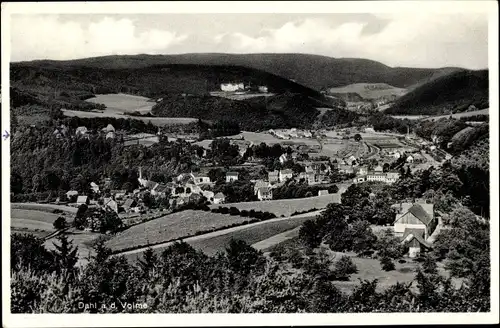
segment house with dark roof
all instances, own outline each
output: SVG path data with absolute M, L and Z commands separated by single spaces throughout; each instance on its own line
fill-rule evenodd
M 272 200 L 273 195 L 272 193 L 272 189 L 268 187 L 262 187 L 257 190 L 257 198 L 262 201 L 265 200 Z
M 402 239 L 401 243 L 406 245 L 409 249 L 408 254 L 410 258 L 414 258 L 418 256 L 418 254 L 424 249 L 428 249 L 432 246 L 426 241 L 424 237 L 425 233 L 425 229 L 411 228 L 405 228 Z
M 129 213 L 132 209 L 132 208 L 137 206 L 137 201 L 136 203 L 135 199 L 129 198 L 124 202 L 123 207 L 125 211 L 125 212 Z
M 433 232 L 437 225 L 437 221 L 434 216 L 434 205 L 425 203 L 422 201 L 411 203 L 402 203 L 391 206 L 397 210 L 396 217 L 394 224 L 394 232 L 397 234 L 404 234 L 405 229 L 423 229 L 424 233 L 422 238 L 427 239 Z

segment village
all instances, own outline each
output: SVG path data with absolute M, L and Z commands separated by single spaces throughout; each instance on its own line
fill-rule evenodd
M 368 127 L 360 129 L 342 129 L 335 131 L 319 130 L 277 129 L 256 133 L 243 133 L 222 138 L 238 148 L 238 153 L 242 160 L 236 165 L 219 166 L 207 159 L 211 151 L 212 140 L 198 141 L 191 136 L 178 138 L 202 146 L 203 151 L 199 156 L 199 170 L 181 173 L 166 182 L 157 182 L 151 179 L 151 174 L 144 174 L 142 167 L 137 167 L 138 177 L 138 187 L 132 190 L 111 189 L 111 178 L 90 182 L 90 192 L 70 190 L 62 197 L 58 197 L 54 204 L 79 208 L 83 205 L 96 215 L 87 215 L 81 227 L 87 231 L 102 231 L 99 217 L 104 212 L 115 213 L 120 220 L 120 230 L 187 208 L 216 207 L 223 208 L 232 195 L 218 191 L 239 183 L 251 184 L 254 195 L 247 195 L 251 201 L 278 202 L 286 196 L 276 199 L 276 192 L 285 187 L 296 184 L 311 189 L 301 196 L 303 200 L 320 198 L 329 203 L 341 203 L 341 195 L 351 185 L 367 182 L 371 183 L 394 184 L 404 173 L 440 165 L 442 158 L 437 152 L 434 144 L 412 135 L 380 134 Z M 398 209 L 394 224 L 394 233 L 412 245 L 410 256 L 416 256 L 420 246 L 429 247 L 428 240 L 437 225 L 432 205 L 414 200 L 408 203 L 393 205 Z M 161 128 L 156 135 L 143 134 L 131 136 L 116 130 L 111 124 L 99 131 L 92 131 L 84 126 L 76 128 L 75 137 L 89 139 L 91 135 L 101 135 L 108 139 L 120 139 L 126 145 L 135 145 L 130 139 L 135 138 L 146 146 L 156 143 L 162 135 Z M 284 150 L 274 160 L 273 169 L 263 167 L 261 158 L 255 155 L 255 146 L 270 147 L 278 144 Z M 67 127 L 62 126 L 53 132 L 55 138 L 65 137 L 68 132 Z M 230 202 L 229 206 L 233 207 L 246 202 Z M 247 172 L 259 172 L 257 179 Z M 218 170 L 219 177 L 214 181 L 214 170 Z M 176 141 L 167 137 L 170 143 Z

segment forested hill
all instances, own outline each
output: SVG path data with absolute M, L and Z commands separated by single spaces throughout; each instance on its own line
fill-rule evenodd
M 356 58 L 334 58 L 325 56 L 305 54 L 232 54 L 210 53 L 200 53 L 198 54 L 164 55 L 139 55 L 107 56 L 65 61 L 53 61 L 47 60 L 28 62 L 36 67 L 54 66 L 59 67 L 71 67 L 112 68 L 117 69 L 144 68 L 156 65 L 175 64 L 244 66 L 268 72 L 296 82 L 316 90 L 322 90 L 327 88 L 347 85 L 355 83 L 386 83 L 396 87 L 405 88 L 410 88 L 414 85 L 423 83 L 438 76 L 460 70 L 459 68 L 446 68 L 430 69 L 422 68 L 390 67 L 375 61 Z M 26 62 L 13 64 L 13 66 L 29 64 Z
M 332 104 L 330 100 L 317 91 L 276 75 L 259 70 L 240 66 L 200 65 L 183 64 L 155 65 L 144 67 L 138 67 L 118 68 L 110 62 L 109 68 L 100 67 L 105 65 L 91 65 L 87 66 L 67 65 L 68 62 L 37 61 L 33 62 L 16 63 L 11 65 L 11 86 L 23 91 L 49 96 L 63 92 L 67 95 L 80 99 L 84 95 L 110 93 L 117 93 L 121 92 L 149 97 L 161 97 L 167 94 L 206 94 L 211 91 L 220 91 L 220 84 L 230 82 L 243 82 L 252 86 L 264 85 L 268 87 L 268 91 L 274 93 L 283 93 L 288 92 L 301 94 L 321 102 L 326 106 Z
M 471 70 L 456 72 L 440 77 L 422 85 L 398 99 L 392 107 L 386 110 L 387 114 L 429 115 L 446 114 L 450 113 L 450 110 L 454 112 L 465 112 L 472 104 L 478 109 L 489 108 L 489 91 L 488 70 L 469 71 Z

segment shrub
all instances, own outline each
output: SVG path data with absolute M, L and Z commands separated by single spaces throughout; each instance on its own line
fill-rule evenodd
M 235 215 L 239 215 L 240 213 L 240 211 L 235 207 L 230 207 L 229 210 L 229 214 L 235 216 Z
M 406 260 L 400 259 L 398 262 L 402 264 L 406 263 Z
M 54 221 L 53 226 L 56 230 L 60 230 L 66 228 L 68 225 L 66 219 L 64 217 L 60 216 Z
M 220 213 L 220 208 L 215 208 L 211 209 L 211 212 L 214 213 Z
M 385 256 L 380 260 L 380 261 L 382 268 L 385 271 L 391 271 L 395 269 L 395 266 L 393 262 L 389 257 Z
M 348 256 L 343 256 L 336 262 L 335 267 L 335 271 L 334 271 L 336 279 L 337 280 L 345 280 L 343 281 L 349 280 L 350 275 L 356 273 L 357 273 L 357 268 L 350 257 Z
M 246 210 L 242 210 L 241 209 L 240 214 L 242 217 L 247 217 L 249 216 L 249 212 Z
M 63 211 L 59 209 L 55 209 L 51 212 L 55 214 L 59 214 L 63 213 Z
M 223 214 L 227 214 L 229 213 L 229 209 L 225 207 L 220 207 L 222 208 L 218 208 L 220 209 L 220 213 Z

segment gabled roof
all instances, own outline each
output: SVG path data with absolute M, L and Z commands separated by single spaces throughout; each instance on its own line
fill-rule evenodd
M 225 195 L 223 193 L 219 192 L 216 194 L 215 194 L 214 198 L 225 198 Z
M 424 233 L 425 233 L 424 229 L 410 228 L 405 228 L 405 229 L 402 240 L 404 242 L 410 242 L 413 238 L 417 239 L 418 242 L 428 248 L 432 247 L 431 246 L 424 238 Z
M 124 208 L 128 208 L 132 206 L 133 206 L 133 205 L 135 202 L 135 200 L 130 198 L 126 200 L 123 206 Z
M 226 176 L 238 176 L 238 172 L 228 172 L 227 171 Z
M 286 170 L 281 170 L 280 173 L 283 174 L 293 174 L 293 171 L 290 169 L 284 169 Z
M 78 191 L 72 190 L 69 191 L 65 194 L 68 196 L 78 195 Z
M 269 183 L 265 181 L 261 180 L 257 180 L 255 183 L 254 188 L 258 188 L 267 187 Z
M 277 175 L 280 173 L 276 170 L 274 171 L 272 171 L 268 172 L 268 175 Z
M 77 201 L 77 203 L 84 203 L 88 200 L 88 196 L 78 196 Z
M 158 183 L 154 181 L 149 180 L 148 182 L 147 180 L 146 187 L 146 188 L 151 189 L 153 189 L 157 187 L 158 185 Z
M 433 214 L 432 216 L 423 208 L 421 204 L 415 204 L 407 211 L 412 214 L 417 218 L 423 223 L 427 226 L 433 219 Z
M 270 192 L 271 190 L 270 188 L 266 187 L 262 187 L 258 189 L 258 193 L 259 191 L 261 194 L 265 194 Z

